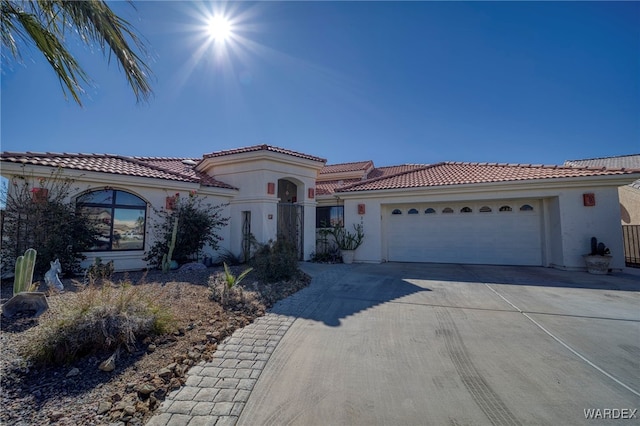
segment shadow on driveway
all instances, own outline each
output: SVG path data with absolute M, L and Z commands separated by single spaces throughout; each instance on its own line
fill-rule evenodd
M 270 311 L 277 314 L 304 318 L 322 322 L 326 325 L 333 327 L 340 326 L 340 320 L 379 305 L 398 300 L 410 295 L 431 290 L 425 287 L 411 283 L 400 277 L 390 277 L 384 274 L 372 274 L 349 265 L 303 265 L 302 269 L 314 276 L 311 286 L 295 295 L 276 304 Z
M 395 263 L 365 264 L 354 265 L 354 270 L 366 270 L 368 274 L 377 273 L 391 275 L 400 279 L 413 280 L 424 280 L 488 284 L 500 284 L 591 289 L 617 291 L 640 291 L 640 276 L 624 273 L 615 273 L 607 275 L 595 275 L 580 271 L 568 271 L 551 268 L 528 266 L 472 265 L 464 264 L 408 263 Z

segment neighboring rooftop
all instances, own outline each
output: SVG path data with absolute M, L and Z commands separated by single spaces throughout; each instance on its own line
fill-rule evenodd
M 618 156 L 576 160 L 568 160 L 563 163 L 567 166 L 579 166 L 596 167 L 619 168 L 631 168 L 640 169 L 640 154 L 632 154 L 626 155 Z M 640 179 L 639 179 L 628 185 L 640 191 Z
M 605 157 L 586 159 L 570 160 L 565 161 L 564 166 L 591 167 L 621 168 L 627 168 L 640 169 L 640 154 L 632 154 L 628 155 Z

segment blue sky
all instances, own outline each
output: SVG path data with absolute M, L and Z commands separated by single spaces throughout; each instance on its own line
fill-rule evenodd
M 92 152 L 131 155 L 193 157 L 219 150 L 266 143 L 326 158 L 330 164 L 371 159 L 378 165 L 464 161 L 561 164 L 564 160 L 640 153 L 640 2 L 242 2 L 216 3 L 168 2 L 135 2 L 136 9 L 123 2 L 110 3 L 114 10 L 130 21 L 146 39 L 155 95 L 148 104 L 138 104 L 114 60 L 109 65 L 100 51 L 72 42 L 72 49 L 93 79 L 82 108 L 64 98 L 59 82 L 42 56 L 33 49 L 24 56 L 24 65 L 4 60 L 2 65 L 1 122 L 1 150 L 10 151 Z M 233 37 L 224 43 L 208 43 L 203 27 L 207 14 L 225 13 L 233 23 Z

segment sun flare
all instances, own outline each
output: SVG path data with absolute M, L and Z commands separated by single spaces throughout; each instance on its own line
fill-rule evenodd
M 231 24 L 228 19 L 222 16 L 214 16 L 210 18 L 207 24 L 207 32 L 211 38 L 217 41 L 225 41 L 231 36 L 232 32 L 232 28 Z

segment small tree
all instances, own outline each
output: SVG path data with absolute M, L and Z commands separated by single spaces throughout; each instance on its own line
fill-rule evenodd
M 222 211 L 225 205 L 213 205 L 204 203 L 204 199 L 192 193 L 187 197 L 176 197 L 176 202 L 173 211 L 155 210 L 156 219 L 153 224 L 153 232 L 155 241 L 151 248 L 146 252 L 144 260 L 157 268 L 161 268 L 163 256 L 168 253 L 175 219 L 178 218 L 178 227 L 175 246 L 171 258 L 179 263 L 184 263 L 195 258 L 205 245 L 209 245 L 214 251 L 218 248 L 218 244 L 222 239 L 216 232 L 228 224 L 229 217 L 222 217 Z
M 50 261 L 59 258 L 64 273 L 70 274 L 80 272 L 80 261 L 85 258 L 82 252 L 88 250 L 94 243 L 97 233 L 90 219 L 76 210 L 75 203 L 68 198 L 72 190 L 73 179 L 63 176 L 62 169 L 54 169 L 48 178 L 23 175 L 12 176 L 9 189 L 3 195 L 6 199 L 6 208 L 3 227 L 1 254 L 5 268 L 13 268 L 15 259 L 30 247 L 38 251 L 34 272 L 34 276 L 42 276 L 50 267 Z

